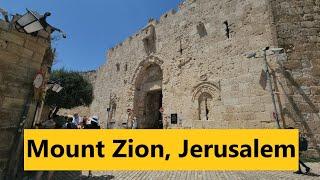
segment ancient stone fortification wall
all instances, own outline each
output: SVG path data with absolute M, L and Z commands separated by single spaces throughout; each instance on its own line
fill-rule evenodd
M 140 110 L 133 106 L 135 93 L 139 93 L 135 85 L 142 68 L 152 63 L 160 65 L 163 72 L 162 89 L 164 114 L 177 113 L 179 121 L 178 125 L 170 125 L 171 127 L 204 128 L 275 128 L 275 123 L 271 117 L 272 107 L 270 95 L 260 87 L 259 82 L 260 73 L 263 66 L 263 59 L 249 60 L 242 55 L 246 52 L 261 49 L 266 46 L 272 46 L 274 42 L 271 24 L 271 11 L 269 1 L 247 0 L 249 1 L 229 0 L 216 1 L 208 0 L 200 0 L 196 1 L 187 1 L 181 4 L 177 12 L 171 11 L 163 15 L 158 22 L 153 20 L 148 24 L 154 26 L 155 42 L 155 47 L 149 55 L 145 49 L 143 41 L 153 28 L 145 28 L 108 51 L 107 64 L 99 68 L 95 90 L 95 99 L 90 110 L 97 112 L 102 120 L 106 122 L 107 110 L 112 104 L 116 104 L 116 109 L 114 117 L 116 127 L 121 127 L 121 124 L 127 120 L 127 108 L 135 108 L 135 112 Z M 206 120 L 199 120 L 199 97 L 202 92 L 206 92 L 212 96 L 210 111 L 210 118 Z M 230 38 L 226 38 L 225 23 L 227 20 L 230 30 Z
M 308 134 L 312 141 L 311 146 L 318 144 L 318 150 L 320 147 L 320 116 L 319 112 L 320 102 L 320 1 L 316 0 L 290 1 L 292 0 L 274 0 L 272 4 L 274 15 L 274 20 L 276 27 L 278 42 L 278 46 L 282 47 L 286 49 L 288 60 L 283 64 L 285 72 L 281 74 L 285 77 L 284 83 L 286 83 L 288 88 L 284 90 L 285 94 L 284 112 L 286 123 L 291 126 L 300 127 L 300 130 Z
M 36 73 L 39 71 L 44 62 L 44 56 L 46 51 L 50 46 L 50 41 L 47 41 L 49 34 L 42 32 L 36 37 L 22 33 L 16 31 L 13 25 L 0 19 L 0 117 L 1 121 L 0 130 L 0 175 L 7 164 L 7 160 L 10 158 L 14 165 L 16 158 L 20 157 L 18 152 L 14 157 L 10 157 L 10 153 L 18 151 L 15 149 L 11 149 L 13 142 L 14 144 L 14 138 L 18 132 L 19 124 L 22 119 L 22 114 L 25 108 L 28 111 L 25 115 L 25 127 L 30 129 L 36 109 L 36 103 L 34 99 L 32 99 L 33 93 L 33 87 L 32 83 Z
M 106 65 L 101 66 L 97 73 L 97 82 L 95 86 L 95 99 L 91 107 L 91 112 L 97 112 L 104 123 L 109 122 L 114 124 L 107 128 L 121 128 L 128 118 L 127 109 L 134 109 L 135 113 L 141 116 L 147 114 L 144 107 L 146 103 L 144 89 L 157 89 L 161 87 L 163 98 L 164 117 L 176 112 L 178 116 L 178 124 L 168 124 L 172 128 L 275 128 L 276 124 L 273 116 L 273 108 L 270 93 L 262 89 L 259 83 L 260 74 L 264 63 L 259 52 L 256 59 L 248 59 L 242 55 L 250 51 L 258 51 L 267 46 L 284 48 L 287 54 L 267 56 L 274 77 L 273 82 L 276 92 L 276 100 L 281 127 L 295 126 L 308 133 L 312 141 L 311 145 L 314 149 L 320 141 L 319 108 L 319 43 L 319 1 L 315 0 L 302 1 L 280 0 L 249 0 L 245 1 L 235 0 L 186 0 L 179 8 L 177 12 L 171 11 L 163 15 L 159 21 L 151 20 L 145 28 L 108 51 Z M 203 98 L 209 111 L 207 119 L 203 119 Z M 226 23 L 230 30 L 229 39 L 226 35 Z M 140 128 L 145 127 L 142 125 L 144 120 L 140 120 Z M 161 73 L 154 65 L 160 67 Z

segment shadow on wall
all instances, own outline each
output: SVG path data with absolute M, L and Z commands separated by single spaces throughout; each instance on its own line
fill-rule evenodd
M 317 138 L 316 140 L 315 134 L 311 129 L 308 123 L 306 118 L 303 113 L 306 113 L 311 114 L 309 113 L 315 114 L 319 121 L 320 120 L 319 111 L 319 110 L 316 106 L 305 93 L 300 86 L 295 80 L 292 76 L 290 72 L 283 67 L 282 64 L 278 63 L 280 66 L 280 71 L 283 76 L 285 79 L 288 86 L 296 89 L 297 93 L 294 94 L 286 92 L 285 87 L 286 87 L 279 79 L 278 81 L 283 91 L 288 102 L 286 103 L 290 106 L 283 109 L 284 116 L 285 115 L 294 121 L 295 126 L 299 127 L 300 129 L 303 128 L 306 132 L 306 134 L 310 139 L 312 143 L 314 149 L 317 151 L 318 157 L 320 157 L 320 148 L 318 145 Z M 308 104 L 306 108 L 304 109 L 307 111 L 303 112 L 301 109 L 301 105 L 299 108 L 299 103 L 303 103 L 307 103 Z M 304 101 L 305 102 L 300 102 L 295 101 L 294 96 L 298 96 L 297 95 L 301 96 Z M 274 79 L 276 79 L 275 76 Z

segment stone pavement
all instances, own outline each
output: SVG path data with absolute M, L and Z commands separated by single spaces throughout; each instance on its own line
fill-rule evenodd
M 320 179 L 320 163 L 307 163 L 312 169 L 310 175 L 298 175 L 291 172 L 285 171 L 256 171 L 252 172 L 248 171 L 93 171 L 93 178 L 87 178 L 88 171 L 79 172 L 56 172 L 55 175 L 54 180 L 68 180 L 85 179 L 104 180 L 115 179 L 113 180 L 121 179 L 125 179 L 132 180 L 130 179 L 139 180 L 167 180 L 165 179 L 176 180 L 180 179 L 183 180 L 192 180 L 194 179 L 199 180 L 206 179 L 210 180 L 217 179 L 223 179 L 250 180 L 250 179 L 254 180 L 259 179 L 259 180 L 280 179 L 291 179 L 289 180 L 298 179 Z

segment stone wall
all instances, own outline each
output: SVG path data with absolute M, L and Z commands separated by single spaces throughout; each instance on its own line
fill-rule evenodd
M 274 20 L 276 27 L 278 46 L 284 48 L 287 53 L 287 61 L 283 63 L 284 72 L 280 73 L 286 81 L 282 82 L 288 86 L 284 90 L 285 95 L 284 109 L 284 113 L 287 126 L 299 127 L 302 132 L 307 133 L 311 141 L 310 145 L 314 148 L 318 145 L 318 153 L 320 153 L 320 115 L 319 111 L 320 103 L 320 1 L 316 0 L 295 1 L 287 0 L 276 0 L 271 3 L 274 14 Z
M 176 125 L 170 127 L 200 128 L 272 128 L 276 126 L 270 115 L 272 108 L 270 94 L 260 88 L 259 79 L 263 63 L 263 59 L 250 60 L 242 55 L 247 52 L 261 49 L 274 43 L 271 24 L 269 1 L 258 1 L 254 0 L 244 1 L 233 0 L 229 1 L 216 1 L 201 0 L 197 1 L 185 1 L 179 8 L 177 12 L 171 11 L 163 15 L 159 21 L 151 20 L 147 26 L 136 34 L 108 51 L 107 64 L 99 68 L 95 90 L 95 99 L 91 110 L 98 111 L 105 123 L 107 115 L 107 109 L 110 105 L 110 101 L 115 101 L 117 105 L 116 121 L 116 127 L 120 127 L 127 118 L 126 110 L 133 107 L 136 90 L 135 83 L 141 69 L 151 63 L 158 64 L 163 71 L 162 89 L 164 114 L 169 115 L 176 112 L 180 122 Z M 199 115 L 198 98 L 203 90 L 208 92 L 213 98 L 210 111 L 211 117 L 206 121 L 199 121 Z M 151 30 L 154 27 L 155 45 L 155 51 L 149 54 L 145 49 L 143 41 Z M 228 26 L 231 30 L 229 39 L 226 35 L 226 27 L 224 21 L 228 21 Z
M 24 128 L 30 128 L 32 125 L 33 117 L 35 113 L 37 101 L 34 97 L 33 80 L 36 74 L 42 67 L 47 69 L 47 66 L 41 66 L 44 62 L 44 56 L 47 50 L 50 46 L 49 33 L 41 32 L 36 36 L 32 36 L 16 31 L 13 23 L 6 22 L 0 19 L 0 116 L 1 120 L 0 131 L 0 174 L 3 174 L 3 170 L 7 167 L 8 169 L 8 159 L 13 162 L 9 164 L 12 167 L 16 162 L 21 152 L 17 150 L 22 145 L 16 142 L 22 142 L 18 132 L 19 125 L 22 120 L 25 120 Z M 44 72 L 48 71 L 44 68 Z
M 257 53 L 256 58 L 248 59 L 243 55 L 253 51 L 258 51 L 268 46 L 284 48 L 285 53 L 277 55 L 268 50 L 267 57 L 273 76 L 273 83 L 276 93 L 276 100 L 281 127 L 294 126 L 303 129 L 308 125 L 313 138 L 313 148 L 320 141 L 319 132 L 319 97 L 319 1 L 253 0 L 242 1 L 238 0 L 187 0 L 179 6 L 178 12 L 173 10 L 163 15 L 159 20 L 150 20 L 146 27 L 116 46 L 108 50 L 107 57 L 107 63 L 98 69 L 95 89 L 95 99 L 91 106 L 91 111 L 97 112 L 106 128 L 122 128 L 128 121 L 127 109 L 133 109 L 141 128 L 145 127 L 143 123 L 147 116 L 148 108 L 146 100 L 148 92 L 161 90 L 164 113 L 163 119 L 170 119 L 171 114 L 177 114 L 178 118 L 177 124 L 169 124 L 169 128 L 276 128 L 272 99 L 268 89 L 264 90 L 259 83 L 261 72 L 264 66 L 262 53 Z M 161 81 L 149 81 L 149 75 L 152 80 L 151 65 L 159 66 L 162 70 Z M 294 117 L 310 119 L 302 127 L 300 123 L 293 123 Z M 294 77 L 296 83 L 293 87 L 286 75 Z M 291 115 L 294 108 L 298 111 L 297 115 Z

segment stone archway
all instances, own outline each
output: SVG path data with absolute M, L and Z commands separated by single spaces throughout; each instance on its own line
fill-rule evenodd
M 219 83 L 202 82 L 195 87 L 193 89 L 192 101 L 197 109 L 195 113 L 197 113 L 198 120 L 211 120 L 214 118 L 211 114 L 211 112 L 214 107 L 213 108 L 214 101 L 220 100 L 221 99 L 220 94 L 220 87 Z
M 163 73 L 161 68 L 159 64 L 155 63 L 156 62 L 145 61 L 139 68 L 137 75 L 135 77 L 134 84 L 134 98 L 133 107 L 135 115 L 137 119 L 139 128 L 152 129 L 162 128 L 162 117 L 160 111 L 159 113 L 159 108 L 162 107 L 162 87 Z

